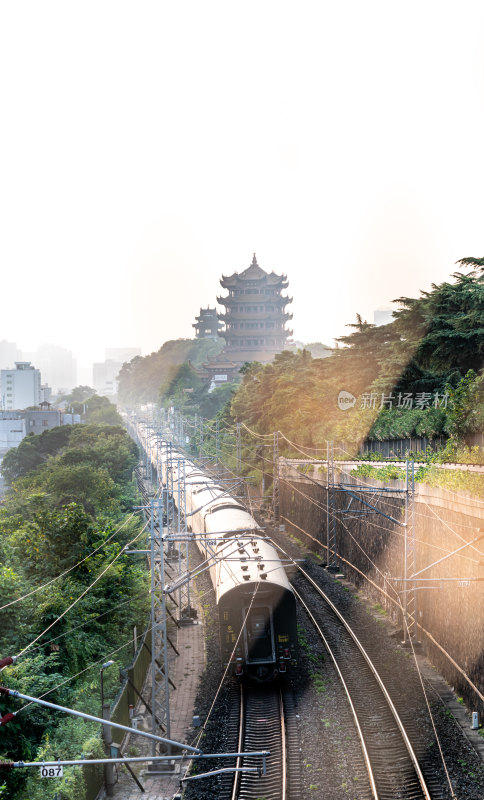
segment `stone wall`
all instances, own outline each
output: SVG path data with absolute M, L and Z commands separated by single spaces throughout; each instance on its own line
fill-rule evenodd
M 484 502 L 465 493 L 457 493 L 416 483 L 414 511 L 414 523 L 417 572 L 434 564 L 422 574 L 416 595 L 419 636 L 428 655 L 457 692 L 465 698 L 470 708 L 484 712 L 484 703 L 478 694 L 484 695 Z M 404 563 L 405 527 L 379 514 L 351 515 L 351 510 L 340 513 L 348 508 L 349 496 L 338 490 L 334 503 L 337 510 L 337 548 L 343 570 L 351 580 L 384 608 L 396 624 L 402 627 L 402 614 L 396 601 L 403 596 Z M 326 559 L 327 505 L 326 469 L 321 465 L 301 465 L 300 461 L 296 466 L 281 463 L 280 476 L 281 515 L 290 532 L 307 543 L 304 530 L 322 544 L 319 548 L 322 558 Z M 388 489 L 403 489 L 404 483 L 396 481 L 384 485 L 387 491 L 379 499 L 375 496 L 376 508 L 401 523 L 405 518 L 404 496 Z M 481 527 L 483 539 L 436 564 L 435 562 L 480 536 Z M 383 489 L 382 483 L 365 479 L 365 485 Z M 337 471 L 336 481 L 355 480 Z M 352 508 L 361 510 L 364 506 L 353 501 Z M 460 673 L 458 666 L 466 674 L 467 679 Z M 476 684 L 477 693 L 468 681 Z

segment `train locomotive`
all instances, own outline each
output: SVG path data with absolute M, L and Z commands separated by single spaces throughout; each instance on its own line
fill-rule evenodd
M 224 488 L 189 460 L 169 457 L 166 448 L 162 448 L 161 467 L 163 483 L 174 487 L 173 496 L 176 503 L 178 482 L 183 480 L 185 484 L 187 521 L 189 530 L 196 535 L 195 541 L 205 560 L 210 564 L 209 570 L 219 616 L 221 656 L 225 664 L 231 662 L 234 674 L 240 678 L 246 677 L 259 682 L 269 681 L 281 674 L 286 674 L 296 663 L 297 634 L 295 597 L 276 549 L 264 538 L 264 534 L 256 521 L 238 499 L 230 496 Z

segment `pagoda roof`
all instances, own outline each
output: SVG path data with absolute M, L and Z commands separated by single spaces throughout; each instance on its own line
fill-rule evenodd
M 224 353 L 223 351 L 217 356 L 209 356 L 207 361 L 202 366 L 206 369 L 212 369 L 222 367 L 232 369 L 238 367 L 238 363 L 234 362 L 230 359 L 226 357 L 224 358 Z
M 260 267 L 257 261 L 255 252 L 253 255 L 253 259 L 249 267 L 240 273 L 235 272 L 229 276 L 222 275 L 220 282 L 223 287 L 235 285 L 240 282 L 259 280 L 265 280 L 268 285 L 276 285 L 286 280 L 288 276 L 284 275 L 278 275 L 272 271 L 268 273 Z

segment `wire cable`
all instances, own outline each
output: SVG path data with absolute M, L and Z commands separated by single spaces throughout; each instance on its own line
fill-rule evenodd
M 114 532 L 97 548 L 74 565 L 46 583 L 34 589 L 20 597 L 7 603 L 0 607 L 0 611 L 1 611 L 17 603 L 26 599 L 51 585 L 58 580 L 64 577 L 97 553 L 101 549 L 107 545 L 112 539 L 134 516 L 134 512 L 132 512 Z
M 64 611 L 31 642 L 17 654 L 17 658 L 23 655 L 57 623 L 84 597 L 124 553 L 124 547 L 98 576 Z M 141 530 L 132 540 L 128 542 L 126 546 L 129 546 L 139 539 L 146 529 L 148 524 L 147 521 Z
M 86 626 L 117 610 L 123 606 L 131 603 L 135 600 L 146 596 L 146 592 L 142 592 L 114 606 L 108 610 L 97 615 L 74 627 L 51 639 L 47 642 L 39 645 L 30 650 L 30 654 L 40 650 L 48 644 L 48 645 L 52 644 Z
M 40 695 L 38 699 L 42 699 L 58 689 L 62 686 L 74 680 L 89 670 L 98 665 L 104 663 L 109 657 L 114 655 L 123 649 L 133 644 L 133 639 L 132 638 L 102 658 L 97 660 L 75 674 L 63 680 L 47 691 Z M 34 701 L 30 701 L 18 710 L 17 715 L 34 703 Z M 150 626 L 145 633 L 147 633 L 151 630 Z

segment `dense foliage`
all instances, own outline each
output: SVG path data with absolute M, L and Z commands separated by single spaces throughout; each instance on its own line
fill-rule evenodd
M 223 346 L 223 340 L 201 339 L 179 339 L 165 342 L 159 350 L 146 357 L 136 357 L 131 361 L 124 364 L 120 372 L 118 394 L 120 401 L 127 405 L 133 405 L 137 403 L 157 402 L 160 397 L 160 388 L 170 383 L 177 376 L 177 369 L 183 364 L 189 366 L 198 367 L 207 361 L 209 356 L 213 356 L 220 352 Z
M 435 437 L 446 433 L 459 442 L 484 427 L 484 406 L 481 371 L 484 357 L 484 275 L 474 270 L 468 274 L 455 273 L 455 282 L 434 285 L 431 292 L 424 292 L 419 299 L 400 298 L 393 323 L 378 327 L 368 324 L 358 317 L 349 334 L 343 337 L 330 358 L 313 359 L 307 351 L 279 354 L 270 365 L 252 364 L 246 371 L 241 385 L 231 404 L 232 419 L 246 424 L 262 435 L 278 429 L 290 439 L 306 446 L 323 446 L 327 439 L 352 443 L 356 446 L 364 439 L 406 438 L 416 436 Z M 355 406 L 342 412 L 338 406 L 338 395 L 344 389 L 356 398 Z M 413 404 L 417 396 L 428 398 L 420 406 Z M 401 399 L 410 396 L 414 399 L 407 405 Z M 366 396 L 372 400 L 364 404 L 361 399 Z M 474 264 L 475 260 L 465 259 L 466 263 Z
M 338 340 L 346 347 L 339 348 L 331 362 L 331 372 L 350 382 L 357 392 L 366 391 L 373 387 L 388 391 L 415 392 L 443 389 L 447 384 L 456 385 L 470 369 L 478 371 L 482 368 L 484 355 L 484 274 L 475 270 L 468 273 L 458 272 L 453 275 L 454 281 L 432 286 L 432 292 L 422 292 L 420 298 L 402 297 L 395 301 L 398 307 L 394 312 L 394 322 L 377 328 L 358 318 L 351 334 Z
M 60 398 L 67 403 L 67 410 L 71 413 L 81 415 L 82 422 L 96 424 L 119 425 L 123 422 L 117 411 L 115 405 L 106 397 L 97 395 L 96 391 L 90 387 L 86 386 L 79 386 L 74 388 L 70 394 Z
M 133 627 L 145 625 L 148 593 L 146 572 L 142 563 L 122 553 L 124 545 L 139 534 L 140 521 L 127 511 L 137 500 L 132 475 L 138 450 L 122 428 L 103 425 L 79 425 L 54 429 L 37 436 L 28 436 L 16 450 L 9 451 L 4 461 L 5 471 L 12 486 L 0 511 L 0 606 L 6 606 L 0 612 L 0 652 L 3 656 L 23 653 L 16 664 L 2 672 L 3 683 L 35 697 L 48 692 L 48 700 L 99 715 L 99 667 L 110 657 L 121 667 L 131 659 Z M 0 758 L 30 760 L 38 758 L 71 757 L 100 752 L 99 725 L 72 719 L 32 704 L 20 712 L 13 722 L 0 729 Z M 45 785 L 32 770 L 16 770 L 8 775 L 5 798 L 39 800 L 45 795 Z M 84 798 L 83 770 L 70 769 L 62 785 L 62 798 Z M 106 694 L 112 698 L 117 686 L 117 670 L 114 666 L 105 672 Z M 0 715 L 21 708 L 19 702 L 9 698 L 0 699 Z

